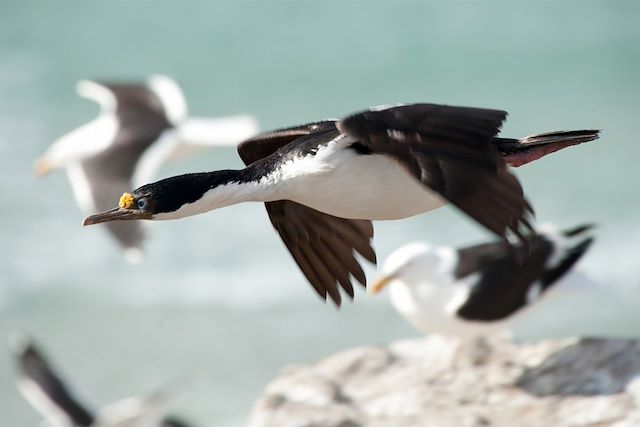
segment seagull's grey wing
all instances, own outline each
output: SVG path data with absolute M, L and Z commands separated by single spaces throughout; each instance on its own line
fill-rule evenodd
M 135 124 L 136 126 L 150 124 L 150 126 L 154 125 L 153 121 L 163 122 L 168 121 L 163 103 L 156 93 L 144 82 L 122 82 L 94 81 L 93 84 L 98 85 L 109 91 L 115 102 L 115 112 L 119 119 L 123 120 L 126 125 Z M 135 123 L 142 119 L 145 123 Z
M 131 179 L 135 165 L 128 156 L 132 154 L 126 145 L 118 145 L 82 162 L 80 166 L 86 178 L 87 189 L 90 193 L 93 207 L 98 211 L 110 209 L 123 193 L 131 190 Z M 119 221 L 105 224 L 110 233 L 124 249 L 140 249 L 144 236 L 142 225 L 137 221 Z
M 97 102 L 103 109 L 103 111 L 114 113 L 124 126 L 141 129 L 145 127 L 152 128 L 160 126 L 167 127 L 169 122 L 165 106 L 155 90 L 146 82 L 132 82 L 98 81 L 83 80 L 77 83 L 77 91 L 79 95 Z
M 528 239 L 527 244 L 517 246 L 502 242 L 497 242 L 474 246 L 458 250 L 458 267 L 455 274 L 458 279 L 469 276 L 476 278 L 471 285 L 467 300 L 456 310 L 458 316 L 470 320 L 491 321 L 506 318 L 529 303 L 528 298 L 530 294 L 534 296 L 544 290 L 540 281 L 545 272 L 547 261 L 553 251 L 553 246 L 550 241 L 535 235 L 534 239 Z
M 516 246 L 510 244 L 504 241 L 495 241 L 471 246 L 463 248 L 457 249 L 458 261 L 454 272 L 454 276 L 459 279 L 482 270 L 484 266 L 488 265 L 495 262 L 507 259 L 516 251 Z
M 27 342 L 20 345 L 15 354 L 17 368 L 19 372 L 19 386 L 23 395 L 30 403 L 35 408 L 49 421 L 61 417 L 68 418 L 70 425 L 82 427 L 91 425 L 94 420 L 93 414 L 74 398 L 58 375 L 54 371 L 47 361 L 33 343 Z
M 353 220 L 335 217 L 294 202 L 285 200 L 265 203 L 271 222 L 306 278 L 322 298 L 326 299 L 327 293 L 338 307 L 342 302 L 338 284 L 353 298 L 354 292 L 350 276 L 366 286 L 365 275 L 355 255 L 356 251 L 372 263 L 376 262 L 375 252 L 371 246 L 373 231 L 371 221 L 363 220 Z M 313 138 L 319 134 L 331 139 L 339 135 L 333 122 L 320 122 L 263 134 L 242 143 L 238 148 L 240 156 L 247 165 L 266 158 L 288 143 L 299 143 L 304 144 L 307 138 Z
M 137 103 L 128 98 L 136 98 L 129 93 L 127 97 L 119 96 L 128 100 L 129 104 L 118 109 L 118 130 L 112 144 L 106 149 L 92 157 L 81 162 L 81 166 L 91 193 L 93 204 L 97 211 L 107 210 L 124 192 L 132 190 L 132 179 L 143 153 L 164 134 L 173 131 L 163 114 L 153 109 L 145 109 L 146 104 L 141 101 Z M 139 250 L 144 237 L 141 225 L 137 222 L 109 223 L 105 225 L 116 240 L 126 249 L 134 248 Z
M 458 264 L 454 274 L 457 279 L 462 279 L 477 273 L 477 278 L 471 286 L 468 298 L 457 310 L 458 315 L 466 319 L 488 321 L 502 319 L 516 312 L 552 286 L 573 267 L 591 245 L 593 240 L 590 236 L 573 246 L 559 247 L 543 234 L 529 236 L 524 244 L 514 245 L 503 242 L 488 243 L 469 247 L 458 250 Z M 550 265 L 550 260 L 556 251 L 562 251 L 555 265 Z
M 507 169 L 506 164 L 492 144 L 494 138 L 507 115 L 505 111 L 426 104 L 411 104 L 358 113 L 339 121 L 336 126 L 343 132 L 355 138 L 374 152 L 391 155 L 420 181 L 443 196 L 453 204 L 497 235 L 504 237 L 509 230 L 522 238 L 521 228 L 531 229 L 527 217 L 533 211 L 525 198 L 519 182 Z
M 167 131 L 172 128 L 162 101 L 147 82 L 80 81 L 76 87 L 80 95 L 98 102 L 103 107 L 103 114 L 113 114 L 117 122 L 117 129 L 114 139 L 104 150 L 80 163 L 82 184 L 80 198 L 89 199 L 89 203 L 82 203 L 99 211 L 107 209 L 117 200 L 123 192 L 130 191 L 132 178 L 142 154 Z M 126 249 L 139 250 L 143 239 L 142 226 L 134 222 L 126 223 L 110 223 L 105 225 L 115 239 Z
M 78 91 L 81 95 L 94 100 L 110 113 L 115 115 L 118 123 L 118 129 L 116 137 L 108 149 L 116 148 L 121 156 L 116 164 L 111 165 L 115 168 L 122 164 L 123 169 L 133 169 L 142 152 L 150 145 L 159 138 L 162 133 L 173 126 L 170 122 L 161 99 L 147 83 L 137 82 L 81 81 L 78 85 Z M 124 145 L 126 149 L 118 146 Z

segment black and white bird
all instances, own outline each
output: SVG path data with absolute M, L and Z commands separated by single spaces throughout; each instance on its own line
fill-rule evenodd
M 378 293 L 388 284 L 392 305 L 417 329 L 426 333 L 464 338 L 480 337 L 494 331 L 507 332 L 511 322 L 520 318 L 541 299 L 561 289 L 571 270 L 587 251 L 594 239 L 588 233 L 592 225 L 583 225 L 569 230 L 559 231 L 551 226 L 527 237 L 524 242 L 516 243 L 498 241 L 457 249 L 450 247 L 438 247 L 422 242 L 408 244 L 391 253 L 384 263 L 382 275 L 369 288 L 369 293 Z
M 45 419 L 44 424 L 49 427 L 188 427 L 185 422 L 172 416 L 165 415 L 178 394 L 174 386 L 146 396 L 131 397 L 106 406 L 96 413 L 84 406 L 71 392 L 62 379 L 54 370 L 34 343 L 22 335 L 14 335 L 10 341 L 10 348 L 13 353 L 18 374 L 18 388 L 24 397 Z
M 177 219 L 244 202 L 264 202 L 271 221 L 303 273 L 321 297 L 329 296 L 338 306 L 342 302 L 338 284 L 352 298 L 354 293 L 350 275 L 366 286 L 365 275 L 356 258 L 356 252 L 374 264 L 376 259 L 371 243 L 373 232 L 371 221 L 401 219 L 429 211 L 450 202 L 492 232 L 503 238 L 510 232 L 520 236 L 530 228 L 528 217 L 532 211 L 515 176 L 506 167 L 511 162 L 520 165 L 567 146 L 598 139 L 598 130 L 565 131 L 538 135 L 519 140 L 495 137 L 507 113 L 503 111 L 429 104 L 410 104 L 372 109 L 338 120 L 327 120 L 261 134 L 240 144 L 237 149 L 247 168 L 180 175 L 142 186 L 122 196 L 118 208 L 85 218 L 84 225 L 120 220 L 148 219 L 159 220 Z
M 252 116 L 242 115 L 214 118 L 188 117 L 186 101 L 180 88 L 173 79 L 161 75 L 153 75 L 145 82 L 106 82 L 80 81 L 77 85 L 77 93 L 81 96 L 97 102 L 102 110 L 97 118 L 59 138 L 35 164 L 35 172 L 39 175 L 44 175 L 55 169 L 65 168 L 77 203 L 87 215 L 104 210 L 111 206 L 112 200 L 133 186 L 138 186 L 152 180 L 162 163 L 197 147 L 234 146 L 241 141 L 256 134 L 258 130 L 257 122 Z M 140 259 L 143 234 L 140 225 L 135 223 L 106 225 L 111 234 L 122 247 L 129 260 L 134 262 Z

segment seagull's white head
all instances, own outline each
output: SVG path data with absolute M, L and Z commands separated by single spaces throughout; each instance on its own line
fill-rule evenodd
M 408 284 L 419 282 L 434 276 L 439 273 L 441 264 L 441 256 L 436 248 L 424 242 L 414 242 L 403 246 L 389 255 L 385 261 L 382 274 L 369 288 L 369 292 L 373 294 L 379 292 L 388 285 L 396 281 Z

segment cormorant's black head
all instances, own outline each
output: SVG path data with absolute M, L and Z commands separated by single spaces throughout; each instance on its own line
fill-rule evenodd
M 124 193 L 120 198 L 117 208 L 85 218 L 83 225 L 90 225 L 117 220 L 162 219 L 169 219 L 183 206 L 197 202 L 210 190 L 238 179 L 238 171 L 224 170 L 214 172 L 186 174 L 165 179 L 149 184 L 144 185 L 129 193 Z M 188 216 L 197 213 L 192 213 L 181 214 L 174 217 Z
M 107 211 L 89 216 L 84 219 L 83 225 L 90 225 L 119 220 L 127 220 L 152 219 L 153 215 L 153 203 L 151 203 L 149 197 L 140 195 L 136 196 L 135 191 L 132 193 L 124 193 L 120 198 L 118 207 Z

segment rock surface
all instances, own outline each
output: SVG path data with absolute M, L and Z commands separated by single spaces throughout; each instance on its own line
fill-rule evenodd
M 490 426 L 501 427 L 581 426 L 602 427 L 640 427 L 640 341 L 596 339 L 553 341 L 524 345 L 503 341 L 494 341 L 471 345 L 433 336 L 425 338 L 396 342 L 388 346 L 356 348 L 335 354 L 314 365 L 288 368 L 269 385 L 254 407 L 249 423 L 250 427 L 476 427 Z

